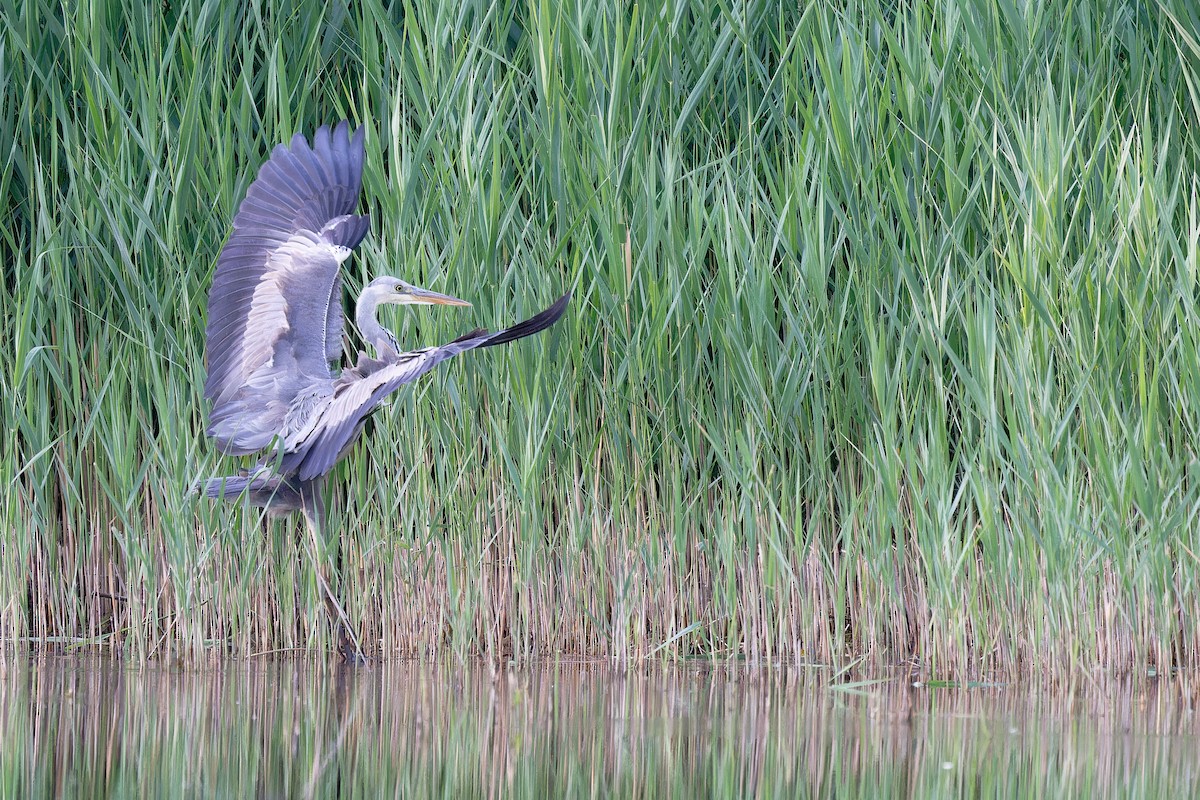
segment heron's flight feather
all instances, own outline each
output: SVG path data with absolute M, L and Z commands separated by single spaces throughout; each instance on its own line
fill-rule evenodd
M 302 135 L 295 136 L 289 146 L 278 145 L 248 190 L 234 219 L 234 230 L 221 253 L 209 297 L 206 348 L 208 375 L 204 395 L 213 402 L 209 431 L 224 452 L 244 455 L 263 448 L 280 428 L 292 400 L 313 383 L 331 381 L 330 363 L 340 358 L 343 323 L 339 269 L 346 252 L 360 243 L 370 225 L 367 217 L 353 214 L 361 189 L 363 158 L 363 130 L 351 133 L 345 121 L 332 131 L 327 126 L 317 131 L 311 147 Z
M 510 342 L 539 332 L 553 325 L 563 314 L 570 300 L 569 292 L 542 312 L 520 323 L 495 333 L 480 329 L 444 345 L 403 353 L 385 362 L 361 355 L 358 366 L 347 370 L 334 383 L 333 393 L 324 401 L 319 413 L 319 423 L 305 430 L 303 436 L 285 440 L 281 472 L 296 475 L 303 482 L 327 473 L 355 438 L 362 423 L 392 392 L 424 375 L 442 361 L 472 349 Z

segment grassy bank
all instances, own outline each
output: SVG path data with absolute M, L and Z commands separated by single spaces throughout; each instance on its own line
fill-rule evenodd
M 0 636 L 121 641 L 134 653 L 260 651 L 327 645 L 324 613 L 297 529 L 193 498 L 193 480 L 230 469 L 203 436 L 203 307 L 216 256 L 245 187 L 275 142 L 343 116 L 368 124 L 364 196 L 374 230 L 350 266 L 348 294 L 384 271 L 475 302 L 469 312 L 398 311 L 390 318 L 402 341 L 423 344 L 521 318 L 573 286 L 574 308 L 550 335 L 451 363 L 378 414 L 367 441 L 334 473 L 331 504 L 349 611 L 383 655 L 423 652 L 693 656 L 914 663 L 934 673 L 1168 669 L 1200 660 L 1200 462 L 1200 308 L 1198 304 L 1200 15 L 1191 3 L 966 3 L 738 4 L 715 7 L 518 3 L 364 5 L 343 13 L 311 2 L 282 14 L 188 1 L 70 9 L 39 1 L 6 4 L 0 36 L 0 231 L 3 260 Z

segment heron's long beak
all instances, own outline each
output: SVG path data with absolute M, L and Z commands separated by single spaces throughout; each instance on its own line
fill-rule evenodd
M 416 287 L 411 287 L 407 293 L 411 298 L 410 302 L 416 304 L 432 304 L 458 306 L 471 306 L 471 303 L 448 295 Z

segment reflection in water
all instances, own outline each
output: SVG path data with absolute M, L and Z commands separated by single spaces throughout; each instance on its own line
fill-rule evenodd
M 0 797 L 67 796 L 498 796 L 995 796 L 1193 796 L 1200 792 L 1200 746 L 1192 689 L 1180 681 L 1152 683 L 1135 691 L 1090 686 L 1086 695 L 1058 698 L 1014 688 L 915 689 L 902 680 L 871 685 L 854 692 L 830 689 L 812 672 L 756 672 L 713 666 L 659 667 L 623 674 L 598 665 L 557 664 L 492 675 L 483 667 L 420 663 L 383 664 L 356 671 L 309 664 L 233 662 L 205 670 L 128 665 L 104 658 L 12 657 L 0 663 Z

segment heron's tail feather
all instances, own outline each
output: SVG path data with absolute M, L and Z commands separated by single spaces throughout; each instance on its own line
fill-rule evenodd
M 251 505 L 267 508 L 276 512 L 288 512 L 301 508 L 301 494 L 292 483 L 278 476 L 257 473 L 211 478 L 205 483 L 204 494 L 210 498 L 231 501 L 247 500 Z
M 204 492 L 207 497 L 214 499 L 225 499 L 234 500 L 250 487 L 262 488 L 266 481 L 258 478 L 253 478 L 246 476 L 211 477 L 205 484 Z

